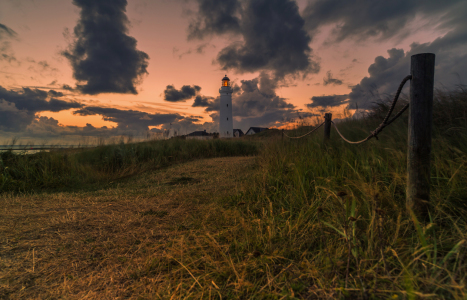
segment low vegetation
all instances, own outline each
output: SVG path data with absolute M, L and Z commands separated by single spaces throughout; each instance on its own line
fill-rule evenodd
M 172 215 L 169 209 L 150 208 L 147 199 L 138 224 L 144 232 L 156 230 L 161 222 L 155 220 L 173 221 L 174 226 L 165 228 L 166 237 L 157 241 L 137 236 L 137 245 L 128 235 L 125 243 L 105 242 L 112 230 L 126 231 L 124 226 L 101 226 L 93 241 L 76 243 L 79 251 L 90 256 L 56 268 L 61 275 L 44 275 L 37 278 L 53 278 L 26 287 L 27 292 L 19 290 L 33 275 L 28 268 L 29 275 L 8 285 L 10 295 L 41 295 L 45 297 L 107 298 L 124 297 L 139 299 L 304 299 L 331 298 L 366 299 L 466 299 L 467 292 L 467 93 L 461 90 L 454 92 L 438 92 L 435 100 L 433 142 L 431 168 L 431 210 L 429 223 L 421 223 L 405 206 L 407 130 L 407 112 L 379 135 L 379 139 L 359 145 L 347 145 L 332 130 L 331 140 L 324 144 L 322 130 L 306 138 L 298 140 L 282 139 L 280 133 L 261 139 L 262 146 L 253 164 L 231 158 L 222 168 L 202 169 L 211 160 L 195 161 L 185 166 L 193 172 L 198 168 L 203 171 L 210 184 L 190 173 L 173 171 L 177 166 L 129 178 L 120 187 L 119 193 L 135 196 L 114 203 L 126 208 L 131 217 L 136 205 L 154 193 L 143 188 L 137 189 L 145 178 L 163 172 L 174 173 L 178 176 L 165 181 L 164 196 L 189 206 L 182 214 Z M 337 124 L 344 135 L 351 140 L 363 139 L 378 126 L 388 110 L 388 101 L 380 103 L 365 119 L 345 121 Z M 94 168 L 103 172 L 116 171 L 110 165 L 122 170 L 129 167 L 96 159 Z M 3 207 L 16 207 L 19 215 L 19 201 L 11 194 Z M 73 224 L 86 225 L 85 205 L 81 199 L 82 219 L 77 218 Z M 167 157 L 174 155 L 167 151 L 157 162 L 169 162 Z M 70 254 L 71 249 L 55 254 L 60 258 Z M 20 243 L 24 230 L 17 233 L 16 243 Z M 94 199 L 75 193 L 74 198 Z M 190 192 L 180 192 L 181 187 L 190 187 Z M 48 294 L 40 284 L 54 291 Z M 176 141 L 182 149 L 185 141 Z M 190 156 L 176 161 L 185 161 L 194 157 Z M 119 194 L 110 188 L 108 194 Z M 7 254 L 14 255 L 14 246 Z M 197 168 L 188 167 L 197 162 Z M 291 130 L 288 135 L 299 134 Z M 102 254 L 93 257 L 94 251 Z M 105 251 L 115 254 L 105 256 Z M 206 189 L 202 194 L 194 192 Z M 211 181 L 223 177 L 222 181 Z
M 194 159 L 233 156 L 255 155 L 258 151 L 258 144 L 253 142 L 216 140 L 207 141 L 170 139 L 169 140 L 101 146 L 91 149 L 64 151 L 42 152 L 31 155 L 16 154 L 10 151 L 0 154 L 0 193 L 8 191 L 23 192 L 56 189 L 79 189 L 94 182 L 98 184 L 137 174 L 144 171 L 166 167 L 177 163 L 186 162 Z

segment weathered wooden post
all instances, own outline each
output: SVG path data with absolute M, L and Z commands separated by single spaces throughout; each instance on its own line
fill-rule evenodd
M 282 142 L 284 139 L 284 129 L 282 129 Z
M 325 119 L 324 136 L 324 140 L 325 142 L 330 139 L 331 124 L 332 118 L 332 114 L 330 113 L 326 113 L 325 115 Z
M 429 53 L 423 53 L 411 56 L 411 74 L 412 76 L 410 88 L 409 118 L 408 131 L 407 177 L 406 205 L 423 221 L 428 221 L 428 214 L 430 202 L 430 160 L 432 137 L 432 121 L 433 99 L 434 80 L 435 54 Z

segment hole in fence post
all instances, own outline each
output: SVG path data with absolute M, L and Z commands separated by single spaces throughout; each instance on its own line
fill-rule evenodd
M 332 114 L 330 113 L 326 113 L 325 115 L 325 119 L 324 136 L 324 142 L 325 142 L 330 139 L 331 124 L 332 118 Z
M 428 213 L 430 202 L 430 159 L 432 139 L 432 119 L 434 78 L 435 54 L 429 53 L 424 53 L 411 56 L 411 78 L 410 93 L 408 135 L 407 174 L 406 206 L 410 209 L 423 221 L 428 221 Z

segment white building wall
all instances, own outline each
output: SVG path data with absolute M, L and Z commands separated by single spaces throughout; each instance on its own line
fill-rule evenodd
M 245 135 L 252 135 L 256 133 L 251 129 L 249 129 Z
M 219 138 L 233 138 L 233 131 L 232 98 L 232 93 L 233 91 L 231 87 L 226 87 L 224 86 L 219 90 L 220 94 L 220 109 L 219 132 Z

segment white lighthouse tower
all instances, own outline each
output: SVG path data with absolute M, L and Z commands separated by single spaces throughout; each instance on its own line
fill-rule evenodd
M 233 129 L 232 106 L 232 94 L 233 90 L 230 86 L 230 80 L 226 75 L 222 80 L 222 86 L 219 91 L 220 93 L 220 109 L 219 132 L 219 138 L 233 138 Z

